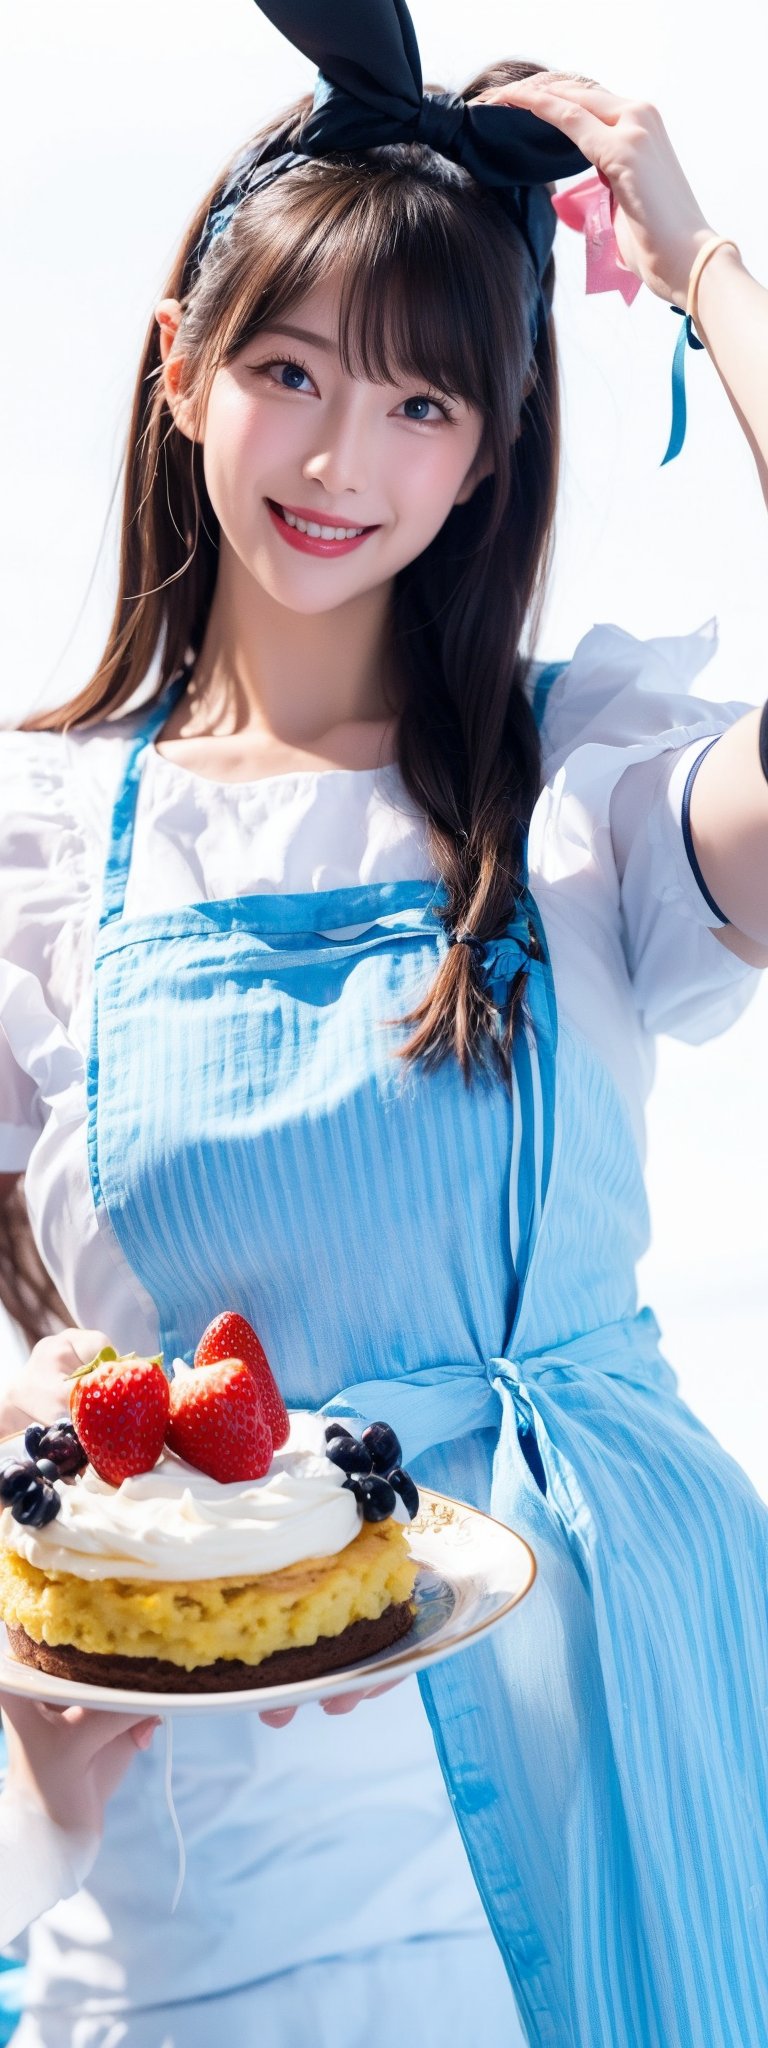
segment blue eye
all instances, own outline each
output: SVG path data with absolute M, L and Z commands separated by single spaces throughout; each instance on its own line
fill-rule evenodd
M 277 381 L 284 390 L 299 390 L 300 380 L 305 377 L 311 381 L 310 374 L 305 365 L 292 356 L 283 356 L 278 358 L 274 358 L 254 366 L 252 373 L 257 376 L 273 371 L 282 372 L 287 371 L 293 375 L 294 381 L 290 383 L 284 381 L 280 376 Z
M 433 398 L 427 394 L 418 394 L 404 401 L 404 405 L 435 406 L 445 419 L 453 416 L 447 405 L 441 400 Z M 422 419 L 412 422 L 418 424 L 423 423 L 428 424 L 432 423 L 423 416 Z
M 263 367 L 280 371 L 288 371 L 294 379 L 299 381 L 303 378 L 309 378 L 309 374 L 304 365 L 290 357 L 282 359 L 277 359 Z M 300 388 L 298 382 L 287 383 L 281 376 L 279 381 L 283 384 L 283 388 L 294 389 Z

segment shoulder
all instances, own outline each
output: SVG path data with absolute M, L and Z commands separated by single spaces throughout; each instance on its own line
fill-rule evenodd
M 103 856 L 106 831 L 118 775 L 137 719 L 132 718 L 69 731 L 0 729 L 0 954 L 12 952 L 19 933 L 29 921 L 43 921 L 48 928 L 87 909 Z
M 545 783 L 583 747 L 636 748 L 635 759 L 681 747 L 704 734 L 717 733 L 750 708 L 747 702 L 696 696 L 693 691 L 695 680 L 718 652 L 717 624 L 713 618 L 690 633 L 642 640 L 614 624 L 597 624 L 580 640 L 568 661 L 533 665 L 529 691 L 541 732 Z
M 710 621 L 692 633 L 643 641 L 614 625 L 597 625 L 580 641 L 569 663 L 560 665 L 542 704 L 542 790 L 531 821 L 531 871 L 544 885 L 568 883 L 567 906 L 569 942 L 582 910 L 601 923 L 616 949 L 620 943 L 637 1008 L 647 1033 L 665 1032 L 696 1043 L 726 1028 L 755 990 L 759 969 L 717 943 L 711 900 L 703 894 L 687 850 L 681 815 L 687 778 L 704 745 L 753 708 L 752 703 L 718 694 L 723 685 L 714 666 L 711 697 L 694 694 L 695 680 L 718 652 L 716 622 Z
M 70 762 L 69 736 L 56 731 L 26 732 L 18 730 L 0 731 L 0 871 L 4 895 L 17 895 L 35 872 L 44 872 L 58 861 L 64 870 L 75 850 L 77 826 Z
M 92 804 L 115 783 L 127 749 L 140 721 L 139 712 L 116 720 L 103 720 L 88 728 L 28 730 L 0 727 L 0 833 L 6 833 L 25 818 L 31 829 L 36 824 L 44 834 L 46 827 L 65 823 L 74 828 L 86 817 Z

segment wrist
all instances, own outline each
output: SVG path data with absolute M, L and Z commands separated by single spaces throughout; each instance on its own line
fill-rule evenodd
M 103 1832 L 103 1816 L 87 1796 L 88 1788 L 68 1782 L 63 1771 L 57 1783 L 49 1775 L 45 1788 L 30 1770 L 22 1747 L 15 1742 L 7 1772 L 0 1788 L 3 1812 L 35 1814 L 39 1819 L 75 1857 L 95 1857 Z
M 696 286 L 694 319 L 697 331 L 702 341 L 706 341 L 708 314 L 716 307 L 724 285 L 728 285 L 729 275 L 734 276 L 745 268 L 737 247 L 729 241 L 714 249 L 704 265 Z
M 718 232 L 714 227 L 702 221 L 701 225 L 683 239 L 675 250 L 674 262 L 670 264 L 671 289 L 666 295 L 672 304 L 677 305 L 682 311 L 686 310 L 688 299 L 690 278 L 700 251 Z
M 71 1868 L 73 1883 L 71 1889 L 77 1886 L 95 1861 L 102 1839 L 101 1830 L 92 1826 L 83 1826 L 79 1818 L 71 1822 L 54 1814 L 38 1790 L 33 1788 L 12 1769 L 0 1787 L 0 1813 L 4 1822 L 24 1833 L 28 1844 L 36 1838 L 47 1859 L 55 1852 L 62 1869 Z

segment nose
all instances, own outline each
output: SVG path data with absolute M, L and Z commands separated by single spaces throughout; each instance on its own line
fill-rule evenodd
M 369 486 L 373 462 L 372 441 L 364 416 L 364 394 L 360 391 L 357 404 L 354 397 L 328 410 L 323 423 L 322 446 L 306 458 L 302 473 L 307 480 L 319 481 L 335 500 L 348 491 L 363 495 Z

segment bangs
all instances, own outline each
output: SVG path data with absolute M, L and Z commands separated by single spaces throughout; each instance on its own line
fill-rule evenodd
M 396 154 L 391 146 L 354 165 L 319 161 L 285 175 L 242 206 L 229 232 L 239 245 L 236 284 L 229 263 L 227 333 L 220 338 L 220 360 L 228 360 L 317 286 L 336 285 L 339 295 L 339 355 L 344 372 L 370 382 L 397 384 L 416 376 L 482 412 L 517 418 L 523 378 L 531 352 L 528 309 L 532 286 L 529 259 L 522 240 L 491 198 L 452 164 L 441 174 L 433 158 L 428 168 L 380 162 Z M 508 345 L 499 352 L 499 334 Z

